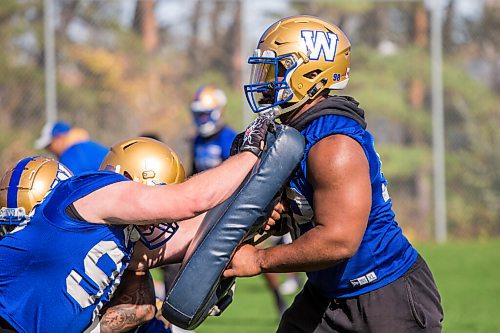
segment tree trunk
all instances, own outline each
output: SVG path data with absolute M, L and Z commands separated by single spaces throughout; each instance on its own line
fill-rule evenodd
M 228 51 L 228 59 L 231 64 L 231 70 L 228 74 L 228 80 L 231 85 L 236 88 L 242 86 L 242 79 L 241 75 L 242 67 L 242 60 L 241 34 L 242 24 L 241 19 L 242 11 L 241 13 L 242 7 L 241 2 L 237 2 L 234 4 L 233 15 L 233 21 L 228 30 L 226 40 L 228 44 L 226 48 Z
M 200 42 L 198 38 L 200 27 L 200 22 L 202 14 L 202 0 L 197 0 L 194 6 L 193 13 L 191 19 L 191 36 L 189 40 L 188 55 L 189 63 L 191 64 L 192 68 L 196 68 L 202 70 L 200 63 L 200 57 L 199 59 L 200 49 L 199 51 Z M 195 71 L 191 71 L 187 73 L 190 78 L 194 76 Z
M 414 177 L 415 192 L 416 196 L 414 218 L 415 216 L 415 229 L 421 238 L 429 238 L 430 232 L 427 223 L 430 215 L 432 194 L 429 182 L 429 170 L 426 165 L 422 165 L 417 171 Z M 419 48 L 427 48 L 429 38 L 428 34 L 429 32 L 428 15 L 423 4 L 420 3 L 416 5 L 414 17 L 414 42 Z M 408 98 L 414 112 L 420 111 L 424 109 L 424 105 L 426 90 L 425 84 L 419 77 L 411 80 L 409 87 L 409 93 Z M 410 134 L 412 146 L 420 146 L 422 147 L 426 145 L 425 135 L 419 128 L 413 127 Z
M 150 54 L 154 52 L 158 47 L 159 43 L 158 28 L 156 19 L 154 11 L 155 4 L 154 0 L 138 0 L 136 8 L 134 18 L 134 29 L 140 33 L 142 40 L 144 48 Z

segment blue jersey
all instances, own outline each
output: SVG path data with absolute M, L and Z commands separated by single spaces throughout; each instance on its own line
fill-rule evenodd
M 71 218 L 65 212 L 66 207 L 83 196 L 110 184 L 128 180 L 120 174 L 103 171 L 73 177 L 58 184 L 40 205 L 36 207 L 31 219 L 25 226 L 21 226 L 0 240 L 0 315 L 19 332 L 81 332 L 89 326 L 102 306 L 107 303 L 119 283 L 121 275 L 131 259 L 133 244 L 130 240 L 129 233 L 131 227 L 88 223 Z
M 82 141 L 71 146 L 63 152 L 59 158 L 60 162 L 70 169 L 75 176 L 86 172 L 99 170 L 100 165 L 109 150 L 108 148 L 92 141 Z
M 230 156 L 230 148 L 237 133 L 225 125 L 219 132 L 211 137 L 205 138 L 199 135 L 194 139 L 193 154 L 193 172 L 200 172 L 217 166 Z
M 369 164 L 372 193 L 372 202 L 367 227 L 357 253 L 352 258 L 330 268 L 307 273 L 310 282 L 329 299 L 356 296 L 382 287 L 392 282 L 403 275 L 417 259 L 417 252 L 407 240 L 396 222 L 387 188 L 387 182 L 381 170 L 381 163 L 379 157 L 374 148 L 372 135 L 353 119 L 338 115 L 326 115 L 313 120 L 306 128 L 301 131 L 307 141 L 303 159 L 297 172 L 292 178 L 286 191 L 297 228 L 298 236 L 306 232 L 315 226 L 314 213 L 312 208 L 313 196 L 313 189 L 307 178 L 306 163 L 307 156 L 312 146 L 325 137 L 336 134 L 341 134 L 351 137 L 362 146 Z

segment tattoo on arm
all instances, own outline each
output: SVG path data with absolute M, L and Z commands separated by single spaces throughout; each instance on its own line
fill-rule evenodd
M 122 280 L 113 298 L 101 312 L 103 314 L 100 323 L 101 333 L 110 333 L 127 331 L 136 327 L 150 320 L 154 317 L 156 309 L 154 291 L 151 275 L 147 272 L 146 274 L 138 275 L 133 272 L 125 270 Z

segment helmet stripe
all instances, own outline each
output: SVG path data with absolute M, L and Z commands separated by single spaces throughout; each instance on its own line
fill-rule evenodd
M 204 85 L 200 87 L 199 87 L 195 93 L 195 95 L 194 100 L 196 101 L 200 99 L 201 94 L 204 90 L 206 86 Z
M 27 164 L 35 158 L 33 157 L 28 157 L 18 162 L 13 171 L 9 183 L 9 187 L 7 195 L 7 207 L 12 208 L 16 208 L 18 204 L 17 203 L 18 186 L 20 181 L 21 176 Z

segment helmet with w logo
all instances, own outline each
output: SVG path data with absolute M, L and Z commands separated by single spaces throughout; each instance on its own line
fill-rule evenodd
M 349 79 L 350 56 L 350 43 L 346 36 L 338 27 L 319 18 L 311 16 L 296 16 L 278 20 L 266 30 L 260 39 L 257 48 L 248 61 L 252 66 L 250 81 L 244 88 L 247 99 L 253 111 L 258 112 L 272 110 L 277 115 L 296 109 L 309 100 L 313 99 L 326 90 L 335 90 L 345 88 Z

